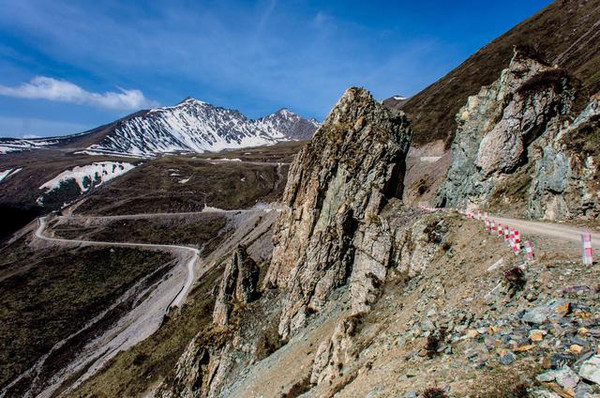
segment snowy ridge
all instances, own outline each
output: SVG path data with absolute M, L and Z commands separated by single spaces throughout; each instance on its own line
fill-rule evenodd
M 53 145 L 58 143 L 60 139 L 3 139 L 0 146 L 0 154 L 5 154 L 11 152 L 18 152 L 26 150 L 38 149 L 42 147 Z
M 153 109 L 142 115 L 135 116 L 121 123 L 100 142 L 87 148 L 86 154 L 106 154 L 151 157 L 166 153 L 183 152 L 201 153 L 208 151 L 217 151 L 274 144 L 278 142 L 310 138 L 320 124 L 314 120 L 306 120 L 284 108 L 271 115 L 257 120 L 250 120 L 238 111 L 216 107 L 205 102 L 190 98 L 175 106 Z
M 19 168 L 17 169 L 8 169 L 4 171 L 0 171 L 0 182 L 1 182 L 10 176 L 14 175 L 21 171 L 22 169 L 23 168 Z
M 59 190 L 63 185 L 72 181 L 76 183 L 81 194 L 87 192 L 92 188 L 100 185 L 133 169 L 136 165 L 130 163 L 120 162 L 96 162 L 91 164 L 82 166 L 77 166 L 72 169 L 64 171 L 54 178 L 41 185 L 38 189 L 45 189 L 46 191 L 43 195 L 38 198 L 38 203 L 43 206 L 44 196 L 56 190 Z

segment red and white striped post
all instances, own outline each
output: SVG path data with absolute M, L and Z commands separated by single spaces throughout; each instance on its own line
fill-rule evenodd
M 502 238 L 504 234 L 503 231 L 503 227 L 501 223 L 498 223 L 498 237 L 501 238 Z
M 517 255 L 520 253 L 521 248 L 519 234 L 518 230 L 513 230 L 511 227 L 511 247 L 512 249 L 514 254 Z
M 593 265 L 592 248 L 591 232 L 587 232 L 581 235 L 582 243 L 582 260 L 584 265 Z
M 496 224 L 495 220 L 492 220 L 491 223 L 491 233 L 493 237 L 496 233 Z
M 490 221 L 488 217 L 486 215 L 485 222 L 486 230 L 488 233 L 489 235 L 490 231 Z
M 510 231 L 508 226 L 505 226 L 504 231 L 504 237 L 505 241 L 509 241 L 510 235 Z
M 526 255 L 528 260 L 534 260 L 534 256 L 533 252 L 532 247 L 529 241 L 525 241 L 524 243 Z

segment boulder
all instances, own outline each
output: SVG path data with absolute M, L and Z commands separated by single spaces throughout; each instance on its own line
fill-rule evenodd
M 600 385 L 600 355 L 595 355 L 583 363 L 579 371 L 579 376 L 584 379 L 595 383 Z

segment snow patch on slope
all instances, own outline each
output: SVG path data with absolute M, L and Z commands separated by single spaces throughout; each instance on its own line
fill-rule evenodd
M 6 179 L 10 176 L 12 176 L 16 174 L 22 170 L 22 168 L 17 168 L 19 169 L 8 169 L 4 171 L 0 171 L 0 182 L 1 182 Z
M 64 171 L 54 178 L 41 185 L 39 189 L 47 190 L 37 200 L 38 204 L 43 205 L 47 195 L 59 190 L 63 186 L 74 181 L 79 189 L 80 194 L 88 192 L 91 188 L 95 187 L 126 173 L 136 167 L 134 164 L 122 162 L 96 162 L 91 164 L 82 166 L 77 166 L 69 170 Z
M 43 147 L 52 145 L 57 144 L 60 140 L 52 138 L 54 139 L 2 139 L 0 147 L 0 154 L 4 154 L 12 152 L 18 152 L 26 150 L 38 149 Z

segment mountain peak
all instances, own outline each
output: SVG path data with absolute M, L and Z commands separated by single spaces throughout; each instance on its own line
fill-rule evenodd
M 295 113 L 284 107 L 280 109 L 273 114 L 277 115 L 281 115 L 286 117 L 297 116 Z
M 237 110 L 218 107 L 191 97 L 187 97 L 175 106 L 154 109 L 145 114 L 126 120 L 99 142 L 87 148 L 87 153 L 119 155 L 133 155 L 141 157 L 152 157 L 165 153 L 218 151 L 222 150 L 275 144 L 282 141 L 309 139 L 318 127 L 318 123 L 306 120 L 284 108 L 269 116 L 256 120 L 249 119 Z
M 187 96 L 187 97 L 175 105 L 175 106 L 188 105 L 193 105 L 197 104 L 202 105 L 208 104 L 206 102 L 196 99 L 190 96 Z

